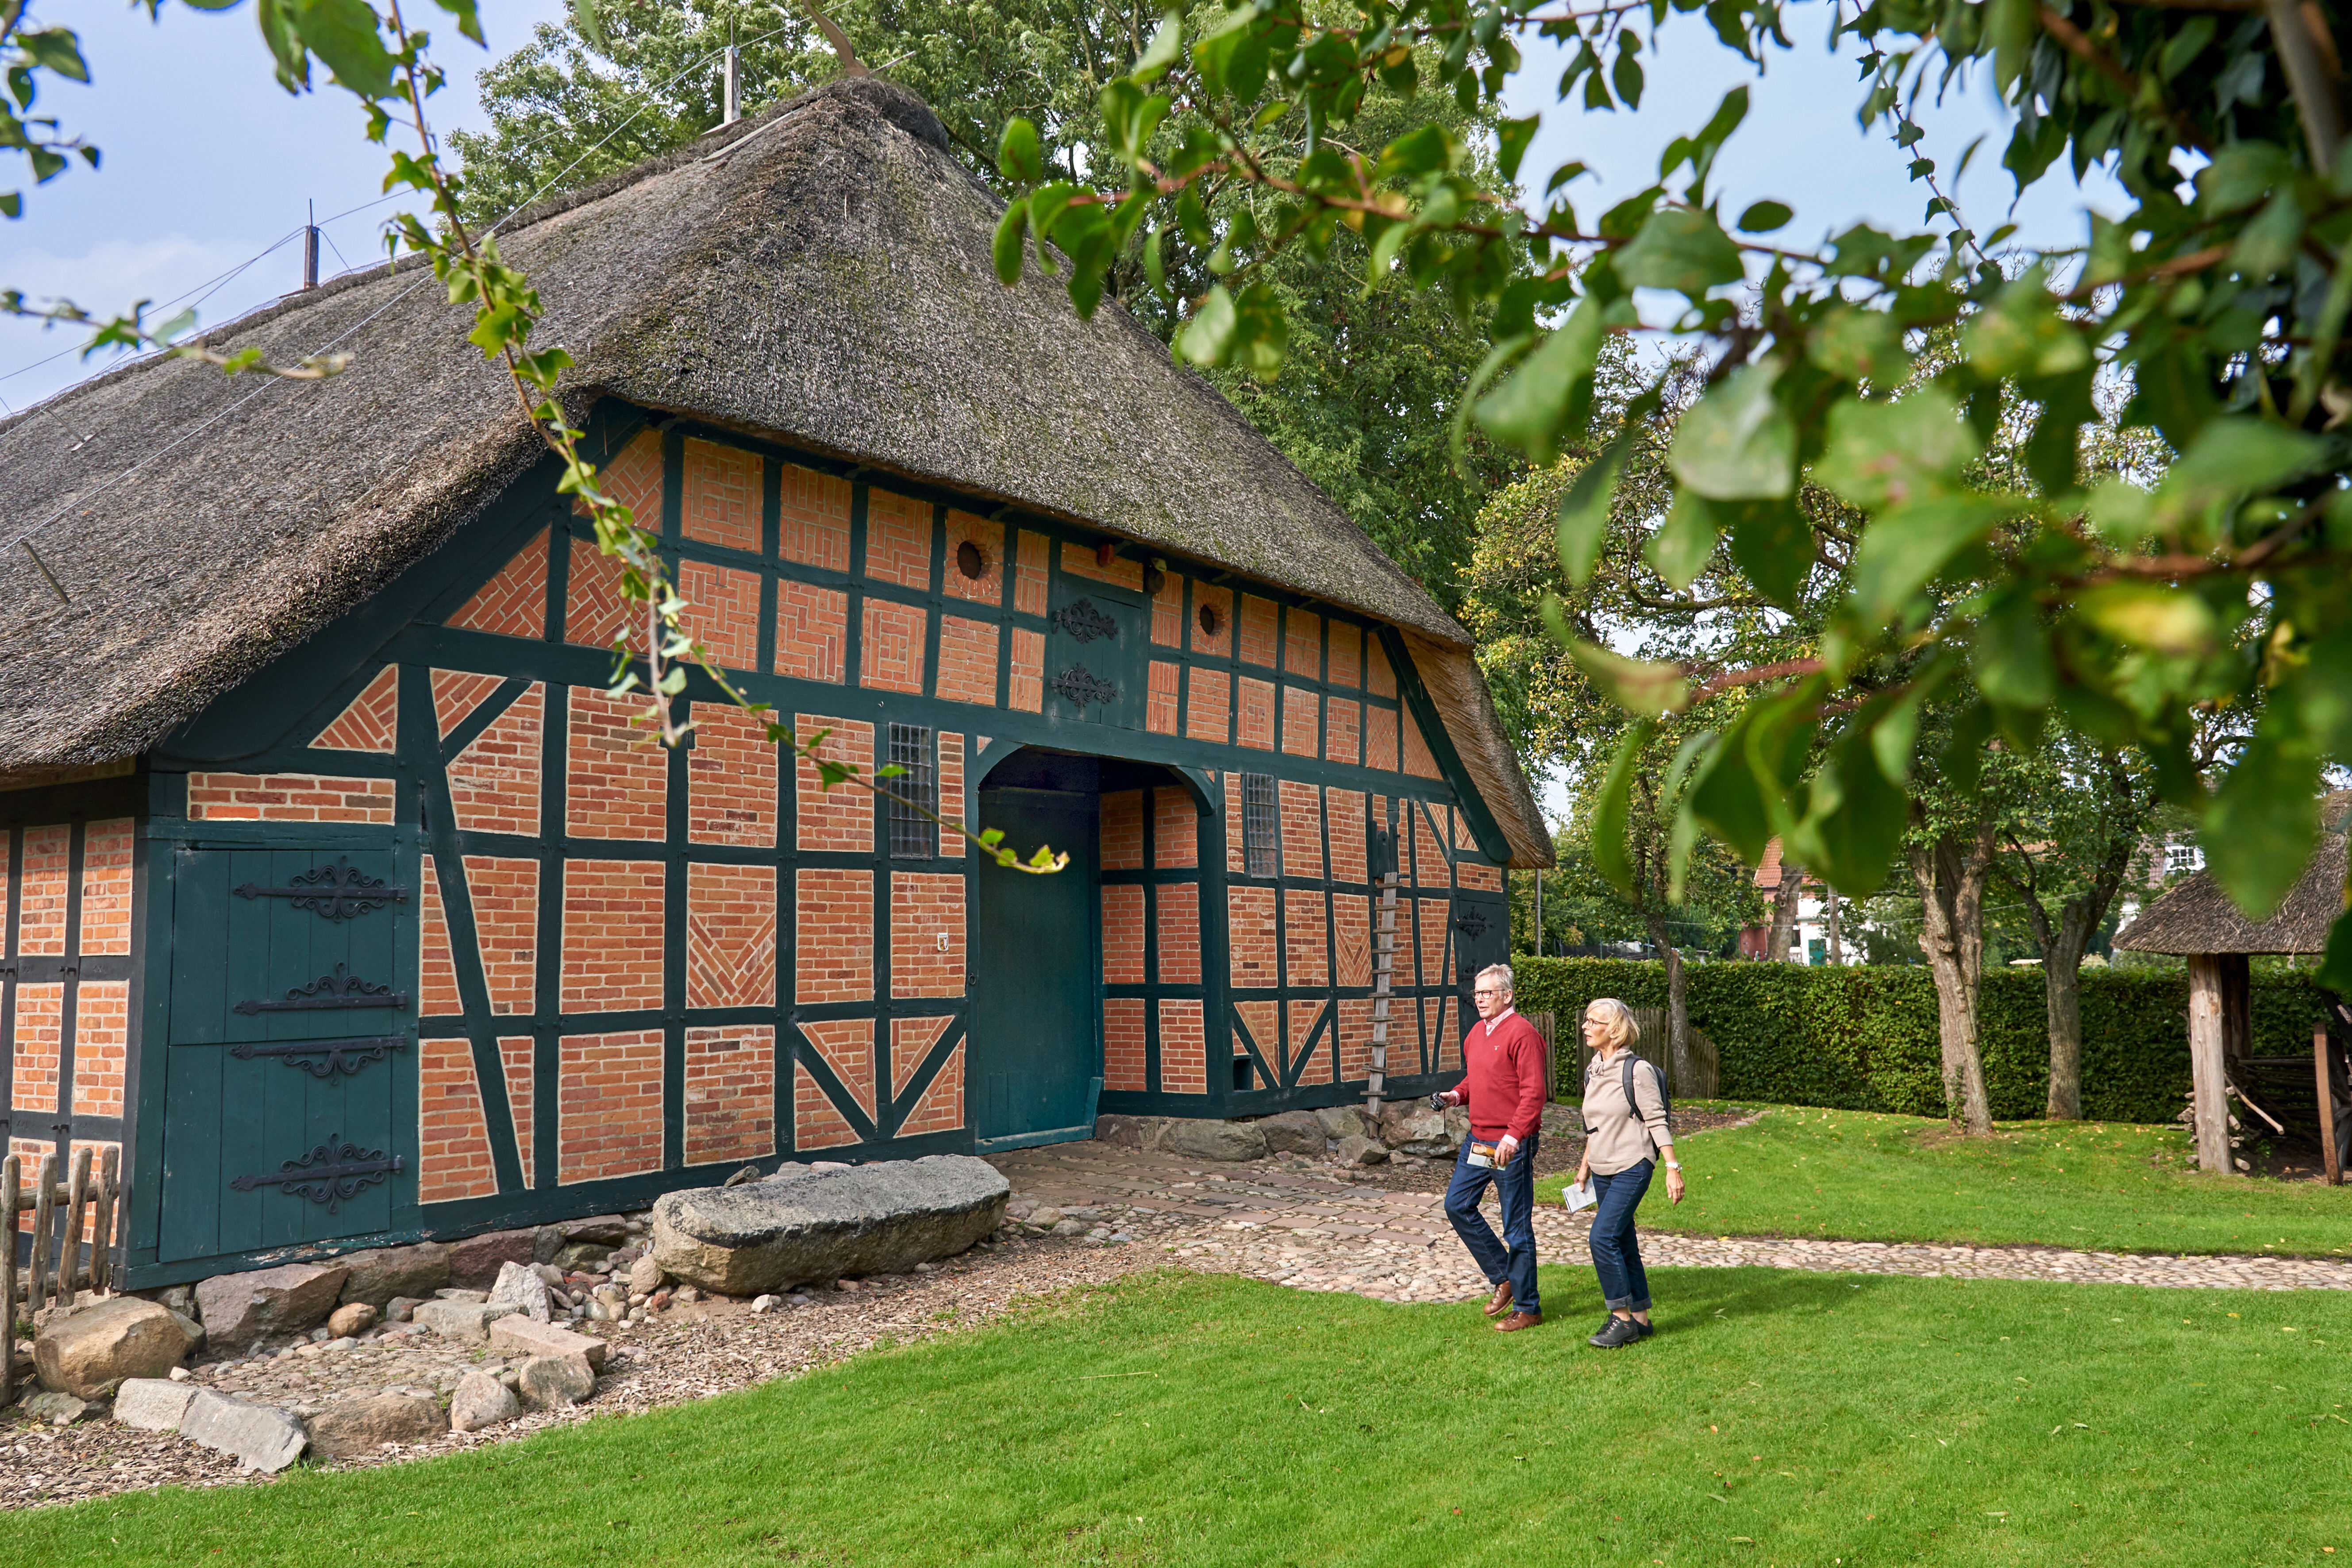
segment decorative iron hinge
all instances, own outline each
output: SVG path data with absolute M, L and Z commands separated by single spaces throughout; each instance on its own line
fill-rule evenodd
M 1082 597 L 1059 610 L 1051 613 L 1047 618 L 1081 644 L 1117 635 L 1118 623 L 1093 605 L 1089 599 Z
M 1490 927 L 1483 911 L 1475 906 L 1468 906 L 1454 921 L 1455 929 L 1474 940 L 1483 936 Z
M 407 992 L 393 992 L 388 985 L 372 985 L 358 977 L 345 973 L 345 965 L 337 963 L 331 974 L 321 975 L 310 984 L 289 989 L 283 1000 L 246 1000 L 235 1005 L 234 1012 L 247 1016 L 264 1012 L 338 1009 L 406 1008 L 410 999 Z
M 1107 704 L 1117 697 L 1116 688 L 1079 665 L 1072 665 L 1061 672 L 1054 681 L 1054 689 L 1066 700 L 1082 710 L 1089 704 Z
M 312 910 L 331 922 L 350 919 L 390 904 L 405 902 L 409 889 L 368 876 L 350 865 L 346 857 L 339 857 L 335 864 L 318 868 L 292 878 L 292 886 L 268 889 L 250 882 L 233 889 L 243 899 L 282 898 L 289 900 L 293 908 Z
M 230 1055 L 247 1061 L 257 1057 L 286 1058 L 287 1065 L 298 1068 L 322 1080 L 338 1074 L 355 1075 L 366 1063 L 385 1060 L 389 1052 L 407 1049 L 405 1036 L 387 1036 L 266 1044 L 241 1043 L 229 1048 Z
M 331 1136 L 301 1158 L 284 1162 L 277 1173 L 238 1175 L 229 1183 L 233 1190 L 248 1193 L 265 1185 L 278 1185 L 286 1193 L 325 1205 L 330 1214 L 337 1212 L 341 1200 L 357 1196 L 368 1186 L 378 1184 L 404 1169 L 404 1158 L 396 1153 L 387 1158 L 383 1150 L 366 1151 Z

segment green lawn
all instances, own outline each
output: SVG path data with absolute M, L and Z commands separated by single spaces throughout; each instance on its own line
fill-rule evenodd
M 1668 1208 L 1661 1182 L 1653 1185 L 1642 1210 L 1643 1224 L 1696 1234 L 1795 1236 L 1986 1244 L 2038 1243 L 2101 1251 L 2352 1256 L 2352 1188 L 2210 1174 L 2189 1168 L 2186 1131 L 2125 1123 L 2033 1122 L 2002 1124 L 1988 1141 L 1958 1137 L 1939 1120 L 1790 1107 L 1775 1109 L 1750 1125 L 1690 1135 L 1682 1150 L 1690 1193 L 1680 1208 Z M 1545 1196 L 1557 1196 L 1565 1176 L 1541 1184 Z
M 2204 1292 L 1740 1270 L 1660 1271 L 1660 1336 L 1613 1354 L 1581 1342 L 1600 1313 L 1590 1270 L 1560 1266 L 1545 1278 L 1554 1324 L 1507 1338 L 1487 1331 L 1474 1307 L 1400 1307 L 1218 1277 L 1151 1276 L 1022 1320 L 681 1408 L 591 1424 L 464 1456 L 367 1471 L 297 1473 L 277 1487 L 131 1496 L 0 1522 L 12 1563 L 401 1565 L 1063 1563 L 1663 1564 L 2309 1564 L 2352 1558 L 2352 1427 L 2342 1410 L 2352 1301 L 2341 1296 Z

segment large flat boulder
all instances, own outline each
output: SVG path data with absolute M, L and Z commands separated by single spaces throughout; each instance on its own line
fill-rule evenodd
M 350 1270 L 339 1263 L 331 1267 L 300 1264 L 214 1277 L 198 1284 L 195 1294 L 210 1349 L 216 1352 L 242 1349 L 270 1334 L 304 1331 L 324 1321 L 334 1309 Z
M 1010 1184 L 986 1162 L 971 1156 L 941 1155 L 807 1173 L 792 1179 L 669 1193 L 654 1205 L 654 1256 L 664 1273 L 708 1289 L 733 1296 L 752 1296 L 807 1281 L 910 1270 L 916 1264 L 961 1252 L 994 1230 L 1003 1221 Z
M 374 1394 L 346 1397 L 329 1404 L 307 1424 L 311 1450 L 331 1458 L 344 1458 L 373 1456 L 386 1443 L 407 1445 L 430 1441 L 448 1432 L 451 1421 L 435 1398 L 415 1394 L 386 1392 Z
M 185 1357 L 193 1343 L 182 1319 L 158 1303 L 131 1297 L 119 1297 L 48 1320 L 35 1340 L 36 1371 L 43 1388 L 90 1400 L 107 1395 L 126 1378 L 163 1378 Z
M 271 1474 L 284 1468 L 302 1453 L 310 1438 L 300 1420 L 284 1409 L 238 1399 L 210 1389 L 199 1389 L 180 1418 L 179 1432 L 190 1440 L 234 1457 L 246 1468 Z
M 382 1313 L 394 1297 L 430 1298 L 435 1290 L 451 1284 L 450 1247 L 436 1242 L 425 1242 L 405 1247 L 367 1250 L 340 1256 L 336 1261 L 350 1270 L 339 1296 L 342 1304 L 363 1303 Z
M 504 1262 L 533 1263 L 535 1233 L 534 1229 L 511 1229 L 484 1233 L 450 1244 L 447 1249 L 449 1268 L 444 1285 L 468 1289 L 486 1289 L 495 1282 Z M 404 1294 L 425 1294 L 430 1292 L 401 1292 Z

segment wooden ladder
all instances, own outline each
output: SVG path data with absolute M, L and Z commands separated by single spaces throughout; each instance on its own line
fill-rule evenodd
M 1397 897 L 1401 876 L 1393 869 L 1383 873 L 1380 879 L 1381 891 L 1373 942 L 1373 1005 L 1370 1059 L 1365 1109 L 1376 1119 L 1380 1113 L 1385 1085 L 1396 933 Z

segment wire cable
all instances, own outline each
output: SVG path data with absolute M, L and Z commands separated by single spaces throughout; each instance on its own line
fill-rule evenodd
M 260 385 L 177 437 L 144 456 L 92 489 L 75 496 L 57 510 L 13 537 L 0 551 L 23 544 L 61 600 L 70 603 L 69 595 L 30 546 L 31 539 L 73 510 L 96 499 L 135 472 L 208 430 L 284 382 L 282 378 L 269 377 Z M 651 107 L 650 102 L 635 112 L 483 231 L 488 238 L 609 143 Z M 434 278 L 428 268 L 425 275 L 316 350 L 311 357 L 324 354 L 392 310 Z M 723 58 L 723 49 L 700 58 L 673 74 L 650 90 L 656 94 L 690 74 Z M 760 43 L 792 29 L 788 24 L 745 42 Z

